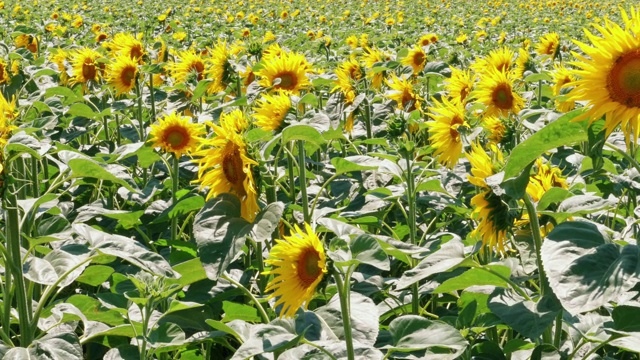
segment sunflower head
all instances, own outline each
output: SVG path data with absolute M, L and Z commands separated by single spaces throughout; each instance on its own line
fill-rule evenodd
M 306 309 L 313 296 L 318 285 L 328 271 L 325 252 L 321 241 L 307 223 L 303 230 L 295 224 L 295 232 L 290 236 L 284 236 L 284 240 L 276 240 L 276 245 L 271 249 L 269 257 L 265 262 L 273 268 L 262 273 L 274 276 L 267 286 L 266 291 L 273 291 L 268 298 L 276 298 L 275 306 L 283 305 L 279 317 L 293 317 L 303 303 Z
M 468 95 L 470 94 L 474 84 L 471 74 L 470 70 L 461 70 L 452 67 L 451 69 L 452 73 L 450 78 L 445 82 L 445 89 L 448 93 L 449 97 L 451 98 L 452 102 L 456 103 L 465 104 L 468 99 Z
M 265 63 L 263 68 L 256 72 L 256 76 L 260 78 L 260 86 L 271 89 L 274 91 L 280 91 L 288 94 L 299 95 L 301 90 L 305 89 L 311 85 L 307 75 L 311 68 L 304 55 L 293 52 L 282 52 L 279 57 L 270 57 Z
M 408 53 L 408 55 L 401 61 L 402 65 L 411 66 L 413 70 L 413 75 L 416 75 L 421 72 L 424 68 L 427 62 L 427 58 L 426 54 L 422 48 L 415 45 Z
M 85 48 L 75 51 L 71 56 L 72 71 L 73 75 L 71 79 L 71 85 L 81 83 L 85 84 L 92 81 L 94 82 L 100 79 L 102 71 L 102 65 L 97 60 L 101 58 L 101 54 L 94 50 L 89 48 Z
M 160 147 L 165 152 L 172 153 L 178 158 L 187 153 L 195 151 L 204 133 L 204 129 L 203 125 L 191 122 L 190 117 L 179 116 L 175 113 L 172 113 L 159 120 L 158 124 L 152 124 L 150 134 L 154 147 Z
M 198 82 L 204 78 L 205 70 L 205 61 L 200 54 L 197 54 L 194 50 L 180 51 L 177 57 L 177 61 L 168 64 L 169 71 L 174 79 L 176 83 L 183 83 L 188 82 L 191 78 Z
M 253 115 L 256 126 L 257 126 L 267 131 L 277 131 L 283 128 L 285 124 L 284 121 L 287 114 L 291 108 L 291 101 L 289 96 L 283 93 L 273 94 L 275 95 L 264 94 L 260 99 L 256 101 L 256 107 L 254 107 L 255 114 Z
M 482 76 L 476 90 L 475 98 L 486 106 L 485 116 L 507 116 L 511 113 L 518 113 L 524 106 L 524 101 L 520 95 L 513 89 L 513 82 L 509 73 L 489 68 Z
M 559 48 L 559 43 L 560 39 L 558 33 L 550 33 L 544 35 L 540 38 L 540 42 L 536 46 L 536 52 L 541 55 L 548 55 L 552 57 L 555 57 Z
M 205 71 L 206 77 L 212 80 L 212 82 L 209 86 L 208 91 L 210 93 L 216 93 L 224 90 L 230 82 L 233 71 L 229 61 L 230 55 L 230 51 L 226 41 L 219 40 L 217 44 L 211 49 L 207 49 L 210 54 L 211 54 L 210 67 Z
M 605 26 L 593 25 L 601 34 L 600 38 L 585 30 L 586 34 L 592 45 L 575 41 L 585 55 L 574 53 L 577 60 L 569 64 L 576 68 L 570 72 L 578 79 L 572 83 L 574 87 L 569 94 L 569 100 L 578 101 L 587 101 L 588 111 L 574 119 L 577 121 L 587 119 L 593 122 L 604 116 L 607 137 L 619 124 L 627 139 L 635 142 L 640 134 L 640 126 L 638 122 L 640 118 L 640 37 L 636 31 L 640 26 L 640 17 L 632 15 L 629 19 L 627 14 L 623 13 L 624 28 L 609 21 L 605 22 Z M 632 10 L 632 14 L 638 14 Z
M 387 85 L 392 89 L 386 96 L 390 99 L 396 101 L 398 109 L 410 112 L 416 110 L 421 110 L 421 104 L 422 98 L 416 94 L 413 87 L 413 83 L 409 80 L 398 77 L 394 74 L 391 74 L 390 81 L 386 81 Z
M 0 84 L 5 84 L 9 82 L 10 78 L 9 79 L 9 74 L 7 70 L 7 64 L 4 59 L 0 59 Z
M 492 249 L 501 254 L 506 253 L 506 245 L 507 235 L 513 227 L 516 217 L 508 203 L 489 189 L 482 192 L 474 196 L 471 200 L 471 204 L 474 209 L 471 216 L 478 221 L 478 226 L 469 234 L 473 237 L 479 237 L 482 241 L 483 245 L 483 249 Z
M 106 77 L 108 83 L 115 88 L 117 94 L 128 94 L 135 86 L 136 79 L 138 72 L 138 62 L 127 56 L 123 56 L 121 55 L 110 64 L 107 66 Z
M 552 167 L 549 163 L 543 163 L 541 158 L 538 158 L 535 163 L 536 173 L 531 176 L 526 189 L 527 193 L 531 196 L 532 200 L 536 202 L 540 200 L 545 193 L 552 188 L 557 187 L 565 189 L 569 188 L 564 177 L 563 177 L 560 169 L 556 167 Z
M 443 97 L 443 103 L 434 100 L 435 106 L 429 108 L 429 116 L 434 121 L 429 121 L 425 124 L 429 127 L 429 139 L 435 150 L 433 155 L 438 157 L 438 161 L 445 166 L 451 169 L 455 166 L 462 152 L 463 146 L 463 141 L 462 137 L 463 129 L 468 128 L 468 124 L 465 120 L 464 108 L 462 104 L 455 104 Z

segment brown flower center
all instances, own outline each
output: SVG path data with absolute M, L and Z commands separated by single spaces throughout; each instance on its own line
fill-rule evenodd
M 319 265 L 320 257 L 319 253 L 313 248 L 303 249 L 303 252 L 298 259 L 297 266 L 297 273 L 299 280 L 303 283 L 305 287 L 311 286 L 316 279 L 322 274 L 322 270 Z
M 454 116 L 450 124 L 450 135 L 452 140 L 457 143 L 460 142 L 460 134 L 458 130 L 459 127 L 464 124 L 464 123 L 463 119 L 458 116 Z
M 96 68 L 95 64 L 92 59 L 85 59 L 85 60 L 82 66 L 82 74 L 85 80 L 95 80 L 96 76 Z
M 133 81 L 135 77 L 136 73 L 136 68 L 132 66 L 128 66 L 122 70 L 120 78 L 121 81 L 125 86 L 130 87 L 133 85 Z
M 492 93 L 492 103 L 497 107 L 503 110 L 508 110 L 512 108 L 514 100 L 510 85 L 503 83 L 495 87 Z
M 277 76 L 273 79 L 280 79 L 280 83 L 274 86 L 277 89 L 292 90 L 296 88 L 297 84 L 297 78 L 294 73 L 288 72 L 278 73 Z
M 226 178 L 233 186 L 235 191 L 240 191 L 240 189 L 243 189 L 242 184 L 246 176 L 243 170 L 243 162 L 241 157 L 240 150 L 236 145 L 230 143 L 227 147 L 232 147 L 229 149 L 225 149 L 222 162 L 222 168 Z
M 187 131 L 184 127 L 180 126 L 172 126 L 165 131 L 165 142 L 169 144 L 173 149 L 177 150 L 181 149 L 187 145 L 189 141 L 189 135 Z
M 607 88 L 610 98 L 614 101 L 629 107 L 640 108 L 640 48 L 626 53 L 617 58 L 614 65 L 607 75 Z

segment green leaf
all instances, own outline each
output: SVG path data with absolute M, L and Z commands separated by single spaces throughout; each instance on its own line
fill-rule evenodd
M 595 225 L 585 222 L 566 222 L 556 226 L 543 242 L 542 249 L 542 262 L 552 289 L 565 309 L 573 315 L 596 309 L 610 302 L 617 302 L 622 297 L 626 296 L 628 291 L 640 280 L 639 251 L 638 246 L 634 245 L 621 246 L 608 242 Z
M 331 164 L 335 167 L 336 171 L 336 175 L 353 172 L 358 172 L 366 170 L 373 170 L 377 169 L 377 166 L 372 166 L 373 163 L 379 162 L 379 160 L 371 157 L 365 156 L 353 156 L 348 158 L 335 157 L 331 159 Z M 369 165 L 360 165 L 366 163 Z
M 251 229 L 250 224 L 240 216 L 241 212 L 240 202 L 236 196 L 229 194 L 222 194 L 217 197 L 208 201 L 195 217 L 193 228 L 193 235 L 197 244 L 199 256 L 204 266 L 207 276 L 212 280 L 217 280 L 231 263 L 241 255 L 245 239 Z
M 550 205 L 559 203 L 573 195 L 569 190 L 558 187 L 552 187 L 544 193 L 538 202 L 537 206 L 537 210 L 541 211 L 547 209 Z
M 286 127 L 282 132 L 282 139 L 283 143 L 287 143 L 291 141 L 298 140 L 303 141 L 307 144 L 313 144 L 318 147 L 324 144 L 324 139 L 318 130 L 308 125 L 298 124 L 294 124 Z
M 539 157 L 549 150 L 562 146 L 569 146 L 584 141 L 588 141 L 588 136 L 585 122 L 572 122 L 572 119 L 582 114 L 583 110 L 579 109 L 568 113 L 562 116 L 555 121 L 549 124 L 528 138 L 513 149 L 504 170 L 505 174 L 503 179 L 507 180 L 516 177 L 521 174 L 523 170 Z
M 254 323 L 261 323 L 261 317 L 259 316 L 256 308 L 248 305 L 234 302 L 227 301 L 223 301 L 222 307 L 224 312 L 224 317 L 223 315 L 222 321 L 226 323 L 235 320 L 241 320 Z
M 204 268 L 199 258 L 195 258 L 173 266 L 174 271 L 181 275 L 179 279 L 171 280 L 179 283 L 183 286 L 187 286 L 199 281 L 203 280 L 207 278 Z
M 530 75 L 525 78 L 525 82 L 529 83 L 533 83 L 541 81 L 552 82 L 553 78 L 546 72 L 542 72 L 544 73 L 535 73 Z
M 93 109 L 87 105 L 83 103 L 74 103 L 69 109 L 66 113 L 77 117 L 82 117 L 90 119 L 96 119 L 99 117 L 97 113 L 93 111 Z
M 389 325 L 389 332 L 391 333 L 393 346 L 388 348 L 389 351 L 398 352 L 411 352 L 433 348 L 446 349 L 446 352 L 438 352 L 440 359 L 453 359 L 463 352 L 468 344 L 457 329 L 445 323 L 436 321 L 431 321 L 419 316 L 413 315 L 406 315 L 394 319 Z
M 193 211 L 201 209 L 204 205 L 205 201 L 203 197 L 199 195 L 195 194 L 188 194 L 179 199 L 176 203 L 172 205 L 164 211 L 151 222 L 151 224 L 155 224 L 164 222 L 177 217 L 183 216 Z
M 521 296 L 510 289 L 496 288 L 491 295 L 488 305 L 492 312 L 498 316 L 502 321 L 521 334 L 535 341 L 554 321 L 556 317 L 563 309 L 555 296 L 547 296 L 539 299 L 537 303 L 532 301 L 526 300 Z
M 206 319 L 205 322 L 214 329 L 228 334 L 233 336 L 238 342 L 242 343 L 243 339 L 241 335 L 235 330 L 223 322 L 211 319 Z
M 367 234 L 361 234 L 351 241 L 349 245 L 353 259 L 357 260 L 358 263 L 362 264 L 366 264 L 377 268 L 386 271 L 390 270 L 390 263 L 387 255 L 375 238 Z
M 628 332 L 640 332 L 640 325 L 636 319 L 640 319 L 640 307 L 631 306 L 627 305 L 621 305 L 614 308 L 611 315 L 614 322 L 614 327 L 616 330 Z
M 440 249 L 429 255 L 425 258 L 414 268 L 406 271 L 395 285 L 398 290 L 405 289 L 414 283 L 425 279 L 432 275 L 448 271 L 461 264 L 465 261 L 464 245 L 460 240 L 454 239 L 442 245 Z
M 103 360 L 140 360 L 140 355 L 138 347 L 131 345 L 126 345 L 122 345 L 115 348 L 110 349 L 104 356 Z
M 213 81 L 209 79 L 204 79 L 200 81 L 199 81 L 196 87 L 193 92 L 193 94 L 191 98 L 191 101 L 195 104 L 197 104 L 202 96 L 203 96 L 209 87 L 209 86 Z
M 251 231 L 252 239 L 257 242 L 263 242 L 271 240 L 274 230 L 278 228 L 284 209 L 284 204 L 281 202 L 276 202 L 268 205 L 263 209 L 260 212 L 256 217 Z
M 485 265 L 486 268 L 489 268 L 496 273 L 500 274 L 502 277 L 496 275 L 481 268 L 473 268 L 466 271 L 460 275 L 446 280 L 432 292 L 438 294 L 451 292 L 459 290 L 463 290 L 471 286 L 480 285 L 488 285 L 502 287 L 508 287 L 509 285 L 503 278 L 503 277 L 509 279 L 511 271 L 509 267 L 501 265 Z
M 122 186 L 132 192 L 137 192 L 127 182 L 115 176 L 100 165 L 92 160 L 81 158 L 74 158 L 69 160 L 68 164 L 72 171 L 73 178 L 81 179 L 86 178 L 91 178 L 113 182 Z
M 23 132 L 20 132 L 10 137 L 4 150 L 8 153 L 12 152 L 18 154 L 22 154 L 26 153 L 30 155 L 34 158 L 39 160 L 42 156 L 37 150 L 42 148 L 42 143 L 34 137 Z
M 300 335 L 296 336 L 283 327 L 270 324 L 259 324 L 252 327 L 249 338 L 236 350 L 231 360 L 244 360 L 264 353 L 277 352 L 281 352 L 297 343 Z
M 61 96 L 65 98 L 64 105 L 68 105 L 77 102 L 83 101 L 83 98 L 68 87 L 60 86 L 56 86 L 58 87 L 53 87 L 46 89 L 45 93 L 44 98 L 49 98 L 53 96 Z
M 309 92 L 299 99 L 298 103 L 301 104 L 307 104 L 312 106 L 313 107 L 317 107 L 318 105 L 318 100 L 316 95 L 310 92 Z
M 156 351 L 158 353 L 174 350 L 179 348 L 186 342 L 185 334 L 179 326 L 173 323 L 164 323 L 152 330 L 149 336 L 149 343 Z
M 374 345 L 379 333 L 379 314 L 378 309 L 373 301 L 369 298 L 359 293 L 351 291 L 350 295 L 351 323 L 353 340 L 366 345 Z M 339 339 L 344 340 L 344 335 L 343 318 L 338 294 L 335 294 L 326 305 L 315 310 L 315 313 L 326 322 L 333 332 Z
M 98 286 L 108 280 L 114 271 L 114 269 L 108 266 L 102 265 L 94 265 L 86 268 L 82 275 L 77 278 L 76 281 L 82 283 L 87 284 L 91 286 Z
M 59 249 L 55 249 L 47 254 L 44 258 L 31 257 L 26 260 L 23 266 L 23 276 L 27 279 L 36 283 L 44 285 L 53 285 L 62 280 L 57 286 L 64 287 L 72 283 L 75 279 L 81 275 L 84 269 L 90 262 L 81 263 L 87 259 L 87 254 L 70 254 Z

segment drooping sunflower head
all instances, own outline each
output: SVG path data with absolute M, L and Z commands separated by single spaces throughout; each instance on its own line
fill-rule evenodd
M 91 81 L 98 81 L 101 76 L 101 64 L 99 64 L 97 60 L 101 58 L 101 54 L 94 50 L 89 48 L 83 48 L 72 53 L 71 57 L 72 71 L 73 75 L 70 80 L 72 85 L 79 83 L 85 84 Z
M 233 129 L 236 133 L 241 134 L 249 127 L 249 123 L 243 112 L 239 109 L 235 109 L 229 112 L 222 113 L 219 120 L 220 126 L 224 127 L 228 129 Z
M 179 158 L 183 155 L 195 151 L 204 134 L 204 127 L 202 124 L 192 123 L 190 117 L 180 116 L 173 112 L 160 119 L 158 124 L 152 124 L 149 135 L 154 147 L 160 147 L 163 152 L 172 153 Z
M 421 104 L 422 98 L 415 93 L 412 82 L 408 79 L 404 79 L 399 77 L 394 74 L 391 74 L 390 81 L 386 81 L 387 85 L 392 89 L 386 94 L 386 97 L 396 102 L 398 109 L 410 112 L 416 110 L 421 110 Z
M 218 40 L 218 42 L 212 49 L 208 49 L 208 51 L 211 55 L 211 66 L 205 71 L 206 77 L 212 80 L 212 82 L 209 86 L 208 91 L 210 93 L 216 93 L 225 90 L 230 81 L 233 70 L 229 61 L 230 53 L 226 41 Z
M 307 74 L 311 69 L 311 67 L 303 55 L 295 52 L 283 52 L 279 57 L 270 59 L 266 61 L 263 68 L 256 72 L 256 76 L 260 78 L 260 85 L 265 88 L 269 88 L 273 91 L 281 91 L 289 94 L 298 95 L 300 91 L 305 89 L 311 85 L 309 80 Z
M 455 166 L 462 152 L 463 147 L 462 130 L 468 127 L 465 117 L 464 108 L 462 104 L 455 104 L 444 98 L 442 103 L 434 100 L 435 107 L 429 107 L 429 112 L 428 116 L 434 120 L 426 123 L 429 128 L 429 139 L 432 146 L 435 150 L 433 155 L 438 157 L 438 161 L 445 166 L 451 169 Z
M 14 96 L 11 102 L 7 101 L 1 93 L 0 95 L 0 148 L 4 148 L 11 134 L 17 127 L 13 123 L 16 115 L 15 110 L 15 104 L 16 100 Z M 0 154 L 2 153 L 0 150 Z
M 516 60 L 516 65 L 514 71 L 514 79 L 523 79 L 525 71 L 531 68 L 531 61 L 529 51 L 522 48 L 518 49 L 518 50 L 518 56 Z
M 424 68 L 427 62 L 427 58 L 426 54 L 422 48 L 418 46 L 414 46 L 408 53 L 406 57 L 401 61 L 402 65 L 411 66 L 413 70 L 413 75 L 416 75 L 421 72 Z
M 540 37 L 540 41 L 535 48 L 537 53 L 541 55 L 548 55 L 554 58 L 559 48 L 560 39 L 558 34 L 554 32 L 555 33 L 549 33 L 544 35 Z
M 98 32 L 95 37 L 95 42 L 99 44 L 106 40 L 108 38 L 108 34 L 104 32 Z
M 316 288 L 324 276 L 328 272 L 325 252 L 321 241 L 309 225 L 305 224 L 304 231 L 296 225 L 294 233 L 290 236 L 284 236 L 284 240 L 276 240 L 276 245 L 271 249 L 269 258 L 265 263 L 273 267 L 263 273 L 274 276 L 267 286 L 266 291 L 273 291 L 268 298 L 276 298 L 275 306 L 283 305 L 279 317 L 293 317 L 303 303 L 306 309 L 315 292 Z
M 452 72 L 451 76 L 445 83 L 445 89 L 448 93 L 449 97 L 451 98 L 452 102 L 456 103 L 465 104 L 468 99 L 468 95 L 471 93 L 474 83 L 470 70 L 460 70 L 456 68 L 451 67 Z
M 640 127 L 638 123 L 640 119 L 640 37 L 633 31 L 639 26 L 640 18 L 636 17 L 629 19 L 625 13 L 623 17 L 625 28 L 609 21 L 605 22 L 605 26 L 595 25 L 601 36 L 596 36 L 585 29 L 586 36 L 590 40 L 591 45 L 575 41 L 585 55 L 574 53 L 577 60 L 569 63 L 576 69 L 569 71 L 578 79 L 572 83 L 574 87 L 569 94 L 569 100 L 580 101 L 586 101 L 588 109 L 583 115 L 577 117 L 576 120 L 588 119 L 592 122 L 604 117 L 607 137 L 619 124 L 627 138 L 635 142 L 640 133 Z
M 277 131 L 283 128 L 284 124 L 284 120 L 291 107 L 291 101 L 289 96 L 283 93 L 278 93 L 273 95 L 263 94 L 261 98 L 256 101 L 256 107 L 254 107 L 255 114 L 253 115 L 255 123 L 255 125 L 267 131 Z
M 352 35 L 350 36 L 346 38 L 348 39 L 345 40 L 347 44 L 352 49 L 356 49 L 358 46 L 358 38 L 356 35 Z
M 188 82 L 193 79 L 197 82 L 201 81 L 204 77 L 205 71 L 205 61 L 200 54 L 196 53 L 192 48 L 191 50 L 182 51 L 178 52 L 177 61 L 168 64 L 168 68 L 176 83 L 183 83 Z
M 554 64 L 554 70 L 551 74 L 553 79 L 553 92 L 556 97 L 563 95 L 563 90 L 567 91 L 566 87 L 570 86 L 576 79 L 569 69 L 568 69 L 561 64 Z M 575 106 L 575 101 L 571 100 L 563 99 L 556 99 L 555 102 L 556 108 L 561 112 L 567 112 L 573 110 Z
M 250 158 L 246 148 L 246 144 L 241 134 L 237 133 L 235 128 L 230 127 L 229 122 L 223 122 L 220 126 L 211 124 L 215 133 L 215 137 L 203 140 L 198 151 L 192 154 L 197 157 L 194 161 L 199 165 L 198 177 L 194 182 L 199 183 L 201 188 L 208 187 L 207 200 L 223 193 L 229 193 L 237 196 L 241 203 L 241 216 L 248 221 L 253 221 L 258 210 L 257 194 L 254 181 L 252 168 L 259 164 L 254 160 Z
M 9 82 L 10 78 L 9 79 L 9 74 L 7 70 L 7 64 L 4 59 L 0 59 L 0 84 L 5 84 Z
M 480 144 L 476 142 L 471 144 L 471 151 L 465 154 L 466 157 L 471 165 L 471 174 L 467 176 L 470 183 L 481 188 L 489 188 L 485 181 L 489 177 L 496 174 L 500 166 L 502 166 L 503 160 L 502 153 L 493 145 L 491 146 L 492 152 L 494 158 L 491 157 Z
M 491 143 L 495 144 L 499 144 L 503 139 L 507 130 L 505 125 L 503 121 L 496 117 L 484 117 L 482 120 L 482 125 L 484 129 L 488 132 L 488 138 Z
M 264 34 L 263 38 L 262 43 L 268 43 L 276 40 L 277 39 L 275 34 L 273 32 L 269 31 L 268 31 Z
M 513 82 L 509 74 L 495 69 L 488 69 L 481 77 L 474 97 L 478 101 L 486 106 L 484 116 L 501 116 L 505 117 L 512 113 L 517 114 L 524 106 L 524 101 L 520 95 L 516 92 L 513 86 Z
M 538 202 L 547 191 L 554 187 L 557 187 L 567 189 L 568 187 L 566 180 L 562 175 L 562 173 L 560 169 L 556 167 L 552 167 L 549 162 L 543 163 L 542 159 L 538 158 L 535 163 L 536 173 L 530 177 L 526 190 L 534 202 Z
M 108 83 L 115 88 L 117 95 L 122 94 L 127 94 L 135 87 L 136 77 L 138 73 L 138 65 L 137 61 L 127 56 L 123 56 L 121 55 L 110 64 L 107 66 L 106 77 Z
M 112 56 L 116 57 L 119 55 L 127 56 L 135 60 L 139 63 L 143 63 L 143 56 L 147 53 L 141 41 L 139 40 L 131 34 L 127 33 L 117 33 L 112 40 L 105 45 L 112 51 Z
M 17 48 L 24 48 L 28 49 L 31 53 L 37 53 L 38 45 L 37 39 L 33 36 L 28 34 L 20 34 L 22 35 L 18 35 L 15 39 L 15 44 Z
M 505 253 L 507 248 L 506 243 L 508 233 L 513 227 L 516 217 L 511 210 L 511 207 L 499 196 L 488 189 L 474 196 L 471 200 L 471 204 L 474 209 L 471 216 L 478 221 L 478 226 L 469 234 L 473 237 L 479 237 L 483 244 L 483 249 L 491 249 L 496 251 L 501 254 Z

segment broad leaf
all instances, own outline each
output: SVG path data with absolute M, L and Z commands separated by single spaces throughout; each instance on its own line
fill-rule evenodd
M 377 338 L 379 330 L 378 319 L 379 316 L 377 307 L 371 299 L 365 296 L 355 292 L 350 292 L 350 299 L 351 321 L 352 335 L 354 340 L 367 345 L 373 345 Z M 315 313 L 324 320 L 338 338 L 344 340 L 344 332 L 342 314 L 340 307 L 340 300 L 338 294 L 335 294 L 327 304 L 315 310 Z
M 429 255 L 425 258 L 414 268 L 405 272 L 396 284 L 397 289 L 403 289 L 408 287 L 414 283 L 425 279 L 432 275 L 448 271 L 464 262 L 465 261 L 464 246 L 460 240 L 454 239 L 442 245 L 440 249 Z
M 411 352 L 421 350 L 428 350 L 427 354 L 432 355 L 425 358 L 440 359 L 454 359 L 462 353 L 467 346 L 467 341 L 463 338 L 458 330 L 451 326 L 443 322 L 431 321 L 419 316 L 413 315 L 406 315 L 394 319 L 389 325 L 389 331 L 392 337 L 392 346 L 388 346 L 388 351 L 399 352 Z M 432 351 L 428 351 L 431 349 L 436 350 L 438 355 L 434 356 Z
M 529 300 L 525 300 L 521 295 L 516 294 L 513 290 L 501 288 L 496 288 L 489 299 L 488 305 L 492 312 L 498 316 L 503 322 L 524 336 L 534 340 L 540 336 L 553 322 L 562 308 L 555 296 L 540 298 L 537 303 Z

